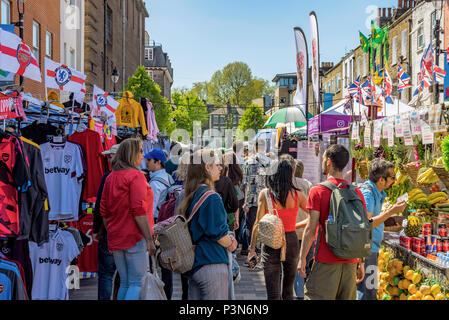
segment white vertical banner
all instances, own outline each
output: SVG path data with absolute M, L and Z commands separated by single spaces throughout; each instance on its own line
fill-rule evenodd
M 296 56 L 297 78 L 297 88 L 296 93 L 293 99 L 293 104 L 297 107 L 303 112 L 305 119 L 307 119 L 307 85 L 308 81 L 307 77 L 308 73 L 308 52 L 306 40 L 304 33 L 301 28 L 295 26 L 294 31 L 296 47 Z
M 316 14 L 313 10 L 310 14 L 311 31 L 312 51 L 312 81 L 314 93 L 315 101 L 318 106 L 318 110 L 321 114 L 322 110 L 323 112 L 320 99 L 320 80 L 319 71 L 320 65 L 319 42 L 319 38 L 318 23 Z

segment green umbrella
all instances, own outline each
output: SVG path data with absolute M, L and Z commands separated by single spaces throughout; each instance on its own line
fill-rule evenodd
M 268 119 L 263 128 L 274 128 L 282 126 L 287 123 L 289 124 L 294 123 L 294 126 L 297 128 L 301 127 L 307 124 L 304 112 L 300 108 L 296 107 L 287 107 L 289 108 L 284 108 L 277 111 Z M 313 117 L 309 112 L 309 118 Z

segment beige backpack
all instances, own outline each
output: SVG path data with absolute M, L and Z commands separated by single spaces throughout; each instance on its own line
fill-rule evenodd
M 265 197 L 267 202 L 268 208 L 269 213 L 265 214 L 261 219 L 258 224 L 258 239 L 261 243 L 274 249 L 281 249 L 281 261 L 285 261 L 286 245 L 286 241 L 284 227 L 283 223 L 279 216 L 277 209 L 273 208 L 273 205 L 268 189 L 264 189 Z

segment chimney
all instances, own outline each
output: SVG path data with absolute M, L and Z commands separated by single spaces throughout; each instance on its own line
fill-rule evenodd
M 403 5 L 403 0 L 398 0 L 398 6 L 397 4 L 398 9 L 402 9 Z
M 383 13 L 382 17 L 386 17 L 386 8 L 383 8 Z
M 391 18 L 392 14 L 392 8 L 388 8 L 388 17 Z
M 380 8 L 378 8 L 378 17 L 380 18 L 381 17 L 381 13 L 382 9 Z

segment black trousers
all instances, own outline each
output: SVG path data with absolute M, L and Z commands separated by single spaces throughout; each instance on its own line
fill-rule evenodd
M 246 216 L 246 231 L 244 235 L 244 239 L 242 241 L 242 250 L 248 250 L 249 247 L 251 243 L 252 230 L 257 216 L 257 207 L 251 207 L 247 213 Z
M 287 245 L 286 250 L 286 260 L 281 263 L 281 249 L 274 249 L 265 245 L 263 250 L 265 257 L 263 265 L 264 270 L 264 274 L 268 300 L 281 300 L 281 296 L 283 300 L 293 300 L 294 296 L 293 289 L 299 257 L 299 242 L 296 234 L 294 231 L 285 233 Z M 281 292 L 281 266 L 283 275 L 282 280 L 282 295 Z

